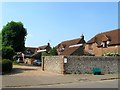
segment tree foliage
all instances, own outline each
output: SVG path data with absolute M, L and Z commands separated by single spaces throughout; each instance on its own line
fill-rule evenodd
M 50 55 L 57 55 L 57 51 L 55 47 L 53 47 L 49 52 Z
M 7 46 L 11 46 L 16 52 L 20 52 L 24 51 L 25 47 L 25 36 L 27 35 L 27 31 L 26 30 L 21 22 L 16 22 L 12 21 L 10 22 L 9 22 L 3 27 L 2 32 L 2 45 Z
M 42 56 L 51 56 L 58 55 L 57 52 L 56 48 L 54 47 L 52 48 L 51 48 L 49 52 L 42 52 Z
M 1 45 L 2 41 L 2 33 L 0 31 L 0 51 L 2 48 L 2 43 Z
M 8 59 L 12 60 L 13 56 L 15 53 L 12 47 L 10 46 L 2 46 L 2 58 L 4 59 Z

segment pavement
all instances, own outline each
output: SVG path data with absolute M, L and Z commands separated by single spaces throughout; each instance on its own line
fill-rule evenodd
M 14 66 L 13 72 L 9 74 L 5 75 L 2 76 L 2 87 L 24 87 L 35 86 L 48 85 L 63 84 L 73 83 L 84 82 L 90 82 L 99 81 L 114 80 L 118 79 L 118 74 L 109 74 L 101 75 L 85 74 L 65 74 L 67 75 L 52 73 L 53 72 L 48 72 L 42 71 L 40 67 L 26 66 Z

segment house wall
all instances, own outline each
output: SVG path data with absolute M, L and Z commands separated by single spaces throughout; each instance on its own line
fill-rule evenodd
M 119 53 L 120 55 L 120 45 L 113 46 L 109 46 L 106 48 L 100 48 L 102 47 L 98 48 L 96 43 L 93 43 L 92 46 L 93 49 L 91 50 L 89 50 L 88 46 L 89 48 L 89 44 L 86 44 L 85 47 L 86 52 L 87 51 L 95 54 L 95 56 L 101 56 L 106 53 L 112 52 L 115 53 Z
M 33 64 L 33 60 L 35 59 L 32 58 L 25 58 L 24 61 L 25 64 Z
M 57 73 L 63 73 L 64 72 L 63 69 L 64 71 L 63 64 L 63 56 L 44 56 L 46 57 L 42 57 L 42 70 L 45 71 Z
M 92 69 L 95 67 L 96 67 L 100 68 L 103 74 L 110 73 L 117 73 L 118 71 L 118 58 L 119 60 L 120 61 L 120 59 L 117 57 L 110 57 L 106 56 L 108 57 L 98 56 L 46 56 L 43 58 L 42 56 L 42 68 L 45 72 L 46 71 L 62 74 L 71 73 L 71 74 L 80 73 L 84 74 L 85 73 L 92 73 Z M 67 62 L 64 62 L 64 59 L 67 58 Z M 120 62 L 119 63 L 120 66 Z

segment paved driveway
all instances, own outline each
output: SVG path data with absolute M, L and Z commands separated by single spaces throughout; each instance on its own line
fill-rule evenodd
M 41 67 L 31 66 L 16 66 L 16 64 L 13 68 L 13 72 L 12 73 L 7 75 L 3 75 L 2 80 L 2 87 L 20 87 L 18 88 L 25 87 L 34 87 L 32 86 L 36 87 L 38 86 L 42 87 L 50 85 L 54 85 L 69 84 L 76 83 L 80 84 L 82 82 L 100 81 L 102 80 L 109 79 L 116 79 L 118 77 L 117 74 L 101 75 L 84 74 L 85 75 L 80 74 L 76 75 L 67 75 L 57 74 L 49 72 L 45 72 L 41 70 Z

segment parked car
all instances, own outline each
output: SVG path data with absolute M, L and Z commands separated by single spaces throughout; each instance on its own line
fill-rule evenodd
M 36 59 L 33 61 L 33 65 L 41 66 L 41 64 L 40 60 Z
M 24 63 L 24 62 L 22 58 L 18 58 L 16 62 L 19 63 Z

